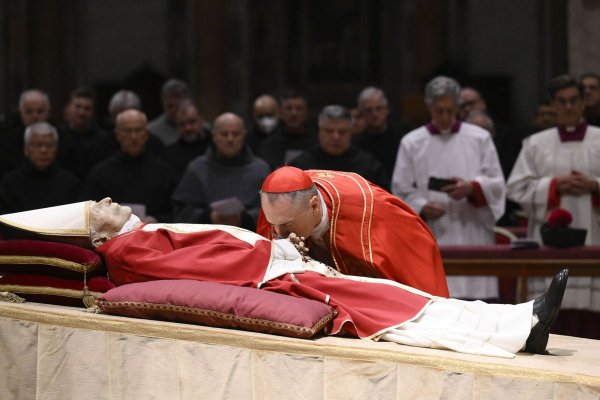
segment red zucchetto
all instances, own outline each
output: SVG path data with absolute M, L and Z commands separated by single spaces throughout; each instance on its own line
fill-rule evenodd
M 549 227 L 554 228 L 558 228 L 560 227 L 565 228 L 569 226 L 573 220 L 572 215 L 568 210 L 562 208 L 558 208 L 553 210 L 548 217 L 547 223 Z
M 261 191 L 267 193 L 287 193 L 295 191 L 310 189 L 314 184 L 310 177 L 303 170 L 289 166 L 284 166 L 274 171 L 265 179 L 261 188 Z

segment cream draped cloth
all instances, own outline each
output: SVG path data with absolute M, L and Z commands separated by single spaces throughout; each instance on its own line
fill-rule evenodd
M 463 353 L 508 358 L 514 358 L 516 352 L 523 348 L 532 326 L 532 317 L 533 301 L 517 305 L 503 304 L 489 304 L 479 301 L 473 302 L 437 297 L 391 280 L 345 275 L 330 267 L 315 260 L 303 261 L 301 255 L 287 239 L 273 240 L 273 262 L 265 276 L 265 281 L 276 278 L 287 273 L 301 273 L 305 271 L 313 271 L 334 279 L 343 279 L 387 284 L 430 298 L 431 301 L 414 320 L 407 322 L 400 327 L 392 328 L 375 339 L 389 341 L 412 346 L 448 349 Z

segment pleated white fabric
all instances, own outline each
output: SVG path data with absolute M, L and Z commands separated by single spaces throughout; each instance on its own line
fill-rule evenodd
M 381 336 L 382 340 L 390 341 L 412 346 L 451 349 L 462 353 L 510 358 L 514 358 L 516 353 L 523 347 L 531 329 L 533 301 L 516 305 L 504 304 L 489 304 L 479 301 L 464 301 L 452 299 L 434 299 L 426 308 L 420 317 L 413 321 L 405 324 L 399 328 L 392 329 Z

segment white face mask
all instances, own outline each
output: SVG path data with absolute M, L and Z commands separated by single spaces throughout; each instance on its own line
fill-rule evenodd
M 268 134 L 272 133 L 275 129 L 277 125 L 278 121 L 275 117 L 266 116 L 264 117 L 259 118 L 258 123 L 257 123 L 260 130 L 266 134 Z

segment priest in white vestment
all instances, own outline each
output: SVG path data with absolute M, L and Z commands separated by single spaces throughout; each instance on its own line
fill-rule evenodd
M 558 207 L 566 209 L 572 214 L 573 220 L 570 227 L 587 229 L 586 245 L 600 245 L 600 198 L 599 194 L 600 174 L 600 128 L 588 125 L 582 116 L 584 107 L 582 87 L 574 78 L 567 76 L 560 76 L 551 81 L 549 90 L 557 115 L 558 126 L 535 134 L 524 140 L 522 149 L 508 180 L 508 197 L 521 205 L 528 218 L 528 236 L 541 241 L 540 227 L 546 220 L 549 212 Z M 569 309 L 589 309 L 600 312 L 600 278 L 584 277 L 575 277 L 570 281 L 568 295 L 564 297 L 563 307 Z M 545 278 L 529 278 L 529 297 L 534 298 L 538 292 L 544 292 Z
M 482 245 L 495 243 L 494 227 L 496 222 L 504 213 L 506 190 L 504 178 L 497 153 L 490 133 L 479 127 L 456 119 L 460 98 L 460 87 L 455 80 L 442 76 L 434 79 L 427 84 L 424 97 L 432 118 L 431 122 L 409 133 L 402 139 L 392 179 L 392 192 L 404 201 L 428 223 L 439 245 Z M 497 277 L 447 277 L 450 296 L 457 298 L 484 299 L 499 298 Z M 431 177 L 448 179 L 452 181 L 437 187 L 429 185 Z

